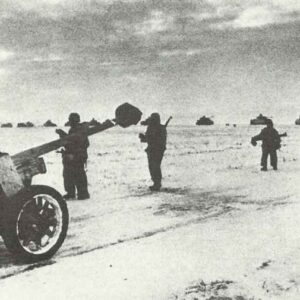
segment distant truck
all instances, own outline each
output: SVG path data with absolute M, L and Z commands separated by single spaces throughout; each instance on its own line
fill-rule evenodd
M 197 120 L 196 125 L 213 125 L 214 123 L 211 119 L 205 116 L 202 116 L 201 118 Z
M 258 114 L 260 115 L 258 116 L 254 119 L 251 119 L 250 121 L 250 125 L 266 125 L 266 121 L 268 120 L 268 117 L 262 115 L 262 114 Z

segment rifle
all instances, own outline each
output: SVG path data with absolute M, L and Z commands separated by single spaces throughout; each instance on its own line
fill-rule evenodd
M 164 126 L 167 127 L 172 118 L 172 116 L 170 116 L 166 122 Z
M 286 132 L 282 134 L 279 134 L 279 137 L 287 137 L 287 133 Z

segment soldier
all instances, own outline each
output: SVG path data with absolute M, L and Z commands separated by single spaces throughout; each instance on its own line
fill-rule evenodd
M 261 140 L 262 142 L 262 150 L 261 167 L 262 165 L 261 171 L 267 171 L 267 163 L 268 155 L 270 154 L 271 161 L 271 165 L 275 171 L 276 169 L 277 171 L 277 152 L 276 152 L 280 147 L 280 143 L 281 141 L 280 136 L 276 129 L 273 128 L 273 124 L 272 120 L 268 119 L 266 122 L 267 127 L 264 128 L 259 135 L 252 137 L 251 141 L 252 145 L 256 146 L 257 142 L 257 141 Z
M 90 196 L 88 192 L 87 183 L 87 178 L 85 170 L 85 166 L 88 157 L 87 150 L 89 146 L 89 141 L 86 134 L 86 129 L 80 122 L 80 118 L 79 114 L 75 113 L 71 113 L 69 116 L 69 123 L 71 127 L 68 134 L 61 129 L 57 129 L 56 132 L 61 138 L 68 135 L 72 135 L 69 140 L 62 152 L 63 162 L 63 169 L 64 187 L 67 193 L 63 196 L 65 200 L 74 199 L 76 190 L 77 190 L 77 199 L 82 200 L 89 199 Z
M 160 122 L 160 115 L 157 113 L 152 113 L 150 117 L 140 124 L 148 126 L 145 134 L 139 134 L 141 142 L 147 143 L 148 145 L 145 151 L 146 151 L 148 159 L 148 164 L 151 177 L 153 184 L 150 188 L 152 191 L 156 191 L 160 190 L 161 186 L 162 175 L 161 170 L 161 164 L 166 147 L 166 140 L 167 134 L 166 129 L 166 125 L 162 125 Z

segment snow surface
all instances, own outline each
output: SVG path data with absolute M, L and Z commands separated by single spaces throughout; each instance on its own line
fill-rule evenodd
M 249 143 L 250 137 L 259 132 L 261 127 L 239 126 L 235 128 L 222 126 L 204 127 L 172 127 L 168 128 L 168 148 L 163 163 L 163 190 L 157 194 L 148 191 L 149 179 L 146 156 L 136 134 L 146 128 L 140 127 L 126 129 L 114 128 L 90 138 L 88 174 L 91 199 L 86 201 L 69 201 L 70 225 L 67 238 L 58 253 L 49 261 L 31 265 L 15 265 L 1 241 L 0 246 L 0 299 L 220 299 L 300 299 L 300 228 L 298 224 L 300 210 L 299 195 L 300 126 L 277 126 L 280 132 L 288 131 L 288 137 L 283 139 L 283 146 L 279 153 L 279 171 L 259 172 L 260 147 L 253 148 Z M 54 129 L 44 128 L 27 129 L 1 129 L 2 150 L 12 154 L 55 138 Z M 48 184 L 63 193 L 61 160 L 59 154 L 51 153 L 45 156 L 48 172 L 35 178 L 35 183 Z

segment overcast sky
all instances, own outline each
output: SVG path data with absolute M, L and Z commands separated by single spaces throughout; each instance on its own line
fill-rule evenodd
M 103 0 L 0 0 L 0 121 L 27 121 L 42 122 L 50 118 L 57 122 L 63 122 L 71 111 L 77 111 L 86 119 L 95 117 L 101 120 L 112 117 L 117 105 L 127 101 L 138 106 L 147 114 L 158 110 L 165 119 L 171 114 L 177 123 L 194 124 L 197 118 L 203 115 L 214 116 L 216 123 L 239 122 L 246 123 L 261 112 L 272 117 L 276 123 L 292 123 L 300 113 L 300 0 L 125 0 L 121 1 Z

